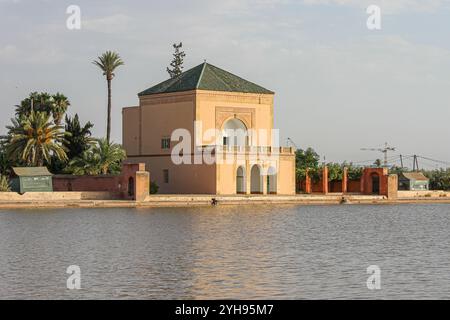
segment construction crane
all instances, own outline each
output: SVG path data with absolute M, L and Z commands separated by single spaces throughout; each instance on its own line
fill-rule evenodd
M 299 148 L 298 147 L 293 140 L 289 137 L 287 139 L 287 146 L 292 146 L 296 148 L 298 150 Z
M 380 152 L 384 154 L 384 167 L 388 167 L 388 152 L 393 151 L 397 150 L 396 149 L 395 147 L 390 147 L 386 141 L 384 148 L 361 148 L 362 151 L 375 151 Z

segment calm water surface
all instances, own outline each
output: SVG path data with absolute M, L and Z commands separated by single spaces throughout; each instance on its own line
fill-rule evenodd
M 0 298 L 41 299 L 132 299 L 271 298 L 275 299 L 408 298 L 450 298 L 450 205 L 354 206 L 249 206 L 198 208 L 25 210 L 0 210 Z M 366 270 L 369 265 L 378 265 L 381 269 L 381 290 L 368 291 Z M 66 268 L 71 265 L 78 265 L 81 269 L 81 290 L 68 290 Z

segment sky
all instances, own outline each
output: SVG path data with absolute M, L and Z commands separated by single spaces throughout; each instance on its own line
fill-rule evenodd
M 202 63 L 205 59 L 210 63 L 276 92 L 275 101 L 275 127 L 280 129 L 281 145 L 289 137 L 301 148 L 313 147 L 328 162 L 352 161 L 363 165 L 383 156 L 378 153 L 360 149 L 380 147 L 386 142 L 397 149 L 388 156 L 397 164 L 398 154 L 411 155 L 416 154 L 450 163 L 450 0 L 189 0 L 146 1 L 90 0 L 0 0 L 0 134 L 4 134 L 16 105 L 32 91 L 63 92 L 71 101 L 70 114 L 78 113 L 82 121 L 94 122 L 94 136 L 104 136 L 106 129 L 106 82 L 101 73 L 91 62 L 106 50 L 118 51 L 126 64 L 119 68 L 113 81 L 113 121 L 112 138 L 121 143 L 121 108 L 138 104 L 137 93 L 168 78 L 166 68 L 170 62 L 174 43 L 182 41 L 186 53 L 185 70 Z M 81 30 L 69 30 L 65 24 L 70 15 L 65 12 L 70 4 L 81 8 Z M 366 23 L 369 17 L 366 8 L 377 4 L 381 10 L 381 30 L 369 30 Z M 421 159 L 418 165 L 433 168 L 444 164 Z M 405 165 L 412 167 L 412 160 L 405 159 Z

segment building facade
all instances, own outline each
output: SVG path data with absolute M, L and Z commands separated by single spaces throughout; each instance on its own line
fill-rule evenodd
M 123 145 L 127 153 L 128 162 L 145 163 L 150 172 L 151 180 L 157 183 L 161 194 L 217 194 L 222 195 L 245 194 L 295 194 L 295 156 L 293 148 L 279 147 L 277 132 L 273 130 L 274 100 L 273 92 L 205 62 L 185 72 L 176 78 L 167 80 L 140 93 L 139 98 L 139 106 L 123 108 Z
M 399 190 L 416 191 L 429 190 L 429 180 L 423 173 L 419 172 L 403 172 L 399 174 Z

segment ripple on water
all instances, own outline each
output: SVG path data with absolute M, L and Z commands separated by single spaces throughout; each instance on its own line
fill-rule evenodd
M 370 298 L 417 299 L 450 298 L 450 205 L 346 206 L 222 206 L 207 208 L 95 209 L 39 210 L 0 210 L 0 298 L 51 299 L 227 299 L 231 298 L 264 299 L 321 299 Z M 80 265 L 82 290 L 72 291 L 66 289 L 66 268 L 70 265 Z M 368 265 L 377 265 L 381 267 L 382 290 L 370 291 L 366 286 Z

